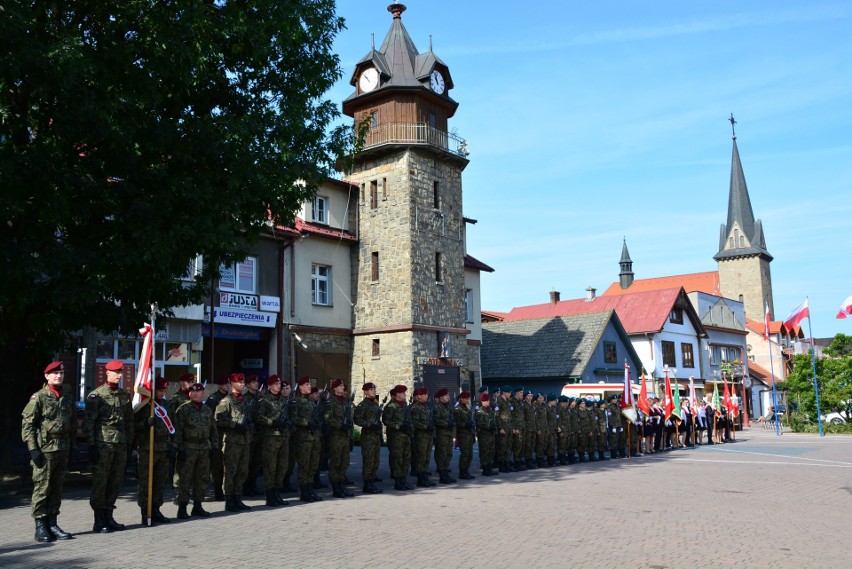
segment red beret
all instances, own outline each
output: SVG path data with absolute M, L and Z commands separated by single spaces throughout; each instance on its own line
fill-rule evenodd
M 464 391 L 460 393 L 459 398 L 460 399 L 470 399 L 471 395 L 470 392 Z
M 373 389 L 376 389 L 376 385 L 371 382 L 367 382 L 369 383 L 365 383 L 362 387 L 362 390 L 365 391 Z
M 427 388 L 417 388 L 413 391 L 415 396 L 425 395 L 429 394 Z
M 194 383 L 195 381 L 195 375 L 191 373 L 185 373 L 181 375 L 180 374 L 179 378 L 179 382 L 187 382 Z
M 309 376 L 305 376 L 301 378 L 300 378 L 298 382 L 298 385 L 301 386 L 305 384 L 309 384 L 310 382 L 311 381 Z
M 399 384 L 394 387 L 392 391 L 395 393 L 403 393 L 407 391 L 407 387 L 404 385 Z
M 155 380 L 155 389 L 159 390 L 168 388 L 169 383 L 164 377 L 160 376 L 158 376 Z
M 202 391 L 205 389 L 203 384 L 199 383 L 193 383 L 189 388 L 189 392 L 196 391 Z
M 259 381 L 258 375 L 252 374 L 246 377 L 246 383 L 250 383 L 255 381 Z
M 344 384 L 342 379 L 337 378 L 332 381 L 331 385 L 331 389 L 335 389 L 340 386 Z
M 272 375 L 268 377 L 266 381 L 266 385 L 269 386 L 276 384 L 280 384 L 281 382 L 280 377 L 277 375 Z
M 63 362 L 61 361 L 53 361 L 46 366 L 43 373 L 46 374 L 53 372 L 60 371 L 64 371 Z
M 221 374 L 214 382 L 218 385 L 225 385 L 229 383 L 229 375 L 227 374 Z
M 444 396 L 449 395 L 448 389 L 444 388 L 440 388 L 435 394 L 435 398 L 439 398 Z
M 490 401 L 490 396 L 486 393 L 484 393 L 480 395 L 479 399 L 481 402 Z
M 121 371 L 123 367 L 123 362 L 120 360 L 112 360 L 105 364 L 105 369 L 109 371 Z
M 232 373 L 230 376 L 230 380 L 232 383 L 235 382 L 241 382 L 245 381 L 245 375 L 241 373 Z

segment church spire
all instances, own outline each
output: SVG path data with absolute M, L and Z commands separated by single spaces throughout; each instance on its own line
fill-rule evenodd
M 619 276 L 620 286 L 622 289 L 626 289 L 630 287 L 634 280 L 634 274 L 632 270 L 632 263 L 626 243 L 626 236 L 624 239 L 621 257 L 619 264 L 620 264 L 620 271 Z

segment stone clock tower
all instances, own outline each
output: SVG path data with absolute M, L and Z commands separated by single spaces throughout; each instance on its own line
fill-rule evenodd
M 448 66 L 430 50 L 419 54 L 401 19 L 406 6 L 394 3 L 387 8 L 394 18 L 380 49 L 372 48 L 356 65 L 349 83 L 356 89 L 343 103 L 343 110 L 366 135 L 364 148 L 356 154 L 347 180 L 360 187 L 358 209 L 358 246 L 353 249 L 354 336 L 351 374 L 354 388 L 370 380 L 378 385 L 380 393 L 397 383 L 426 386 L 432 394 L 440 387 L 468 387 L 469 365 L 478 364 L 478 345 L 468 345 L 465 324 L 465 256 L 461 174 L 468 163 L 464 142 L 448 132 L 448 123 L 459 104 L 449 96 L 454 85 Z

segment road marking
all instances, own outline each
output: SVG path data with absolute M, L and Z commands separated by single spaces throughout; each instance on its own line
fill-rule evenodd
M 824 459 L 819 459 L 778 454 L 743 451 L 732 449 L 713 449 L 719 452 L 725 452 L 743 454 L 749 454 L 759 456 L 766 456 L 791 459 L 796 460 L 811 461 L 821 463 L 843 465 L 852 467 L 852 463 L 848 462 Z
M 815 467 L 838 468 L 852 468 L 852 464 L 847 463 L 835 464 L 813 464 L 797 462 L 763 461 L 729 460 L 695 459 L 686 457 L 672 457 L 672 460 L 692 462 L 701 462 L 723 464 L 743 464 L 766 465 L 783 465 L 798 466 Z

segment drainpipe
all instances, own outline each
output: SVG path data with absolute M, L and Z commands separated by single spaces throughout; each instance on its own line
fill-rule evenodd
M 287 331 L 287 326 L 285 326 L 284 317 L 286 313 L 283 306 L 282 308 L 277 328 L 278 339 L 276 349 L 277 367 L 279 375 L 283 377 L 289 377 L 290 373 L 286 375 L 283 373 L 284 365 L 285 335 Z M 294 244 L 295 240 L 291 239 L 289 242 L 279 247 L 278 289 L 279 297 L 283 305 L 285 301 L 284 274 L 284 263 L 286 250 Z M 291 273 L 293 273 L 291 265 Z

